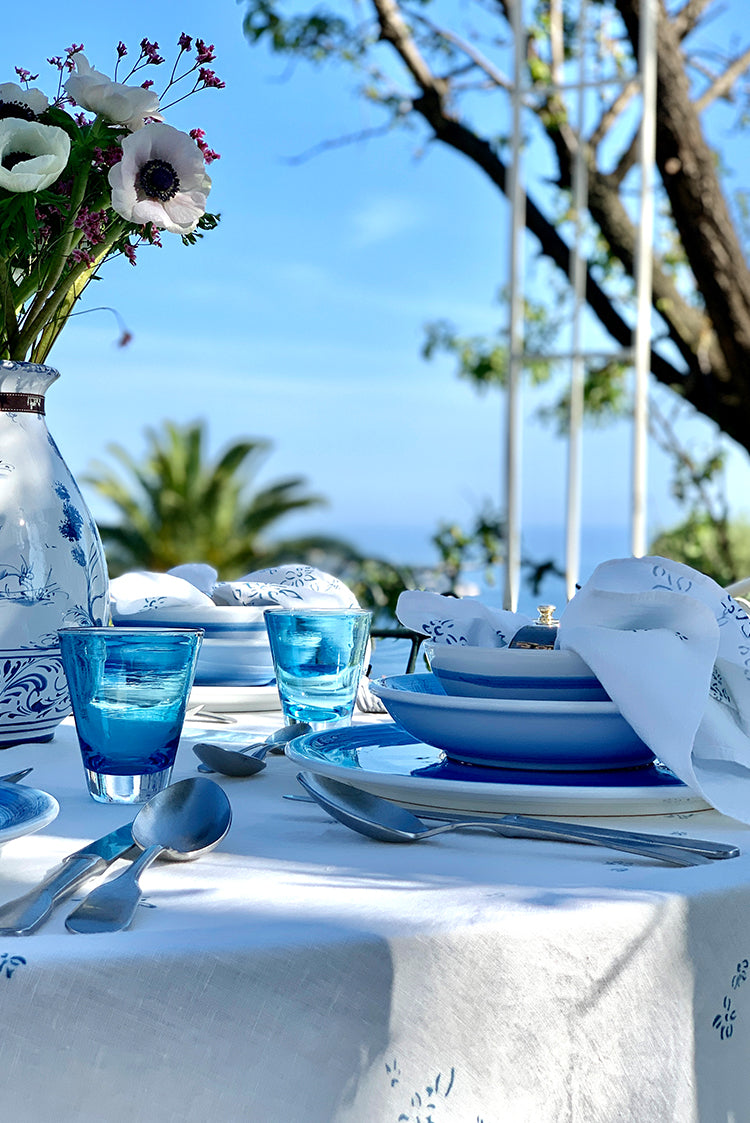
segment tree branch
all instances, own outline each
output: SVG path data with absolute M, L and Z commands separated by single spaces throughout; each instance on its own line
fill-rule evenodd
M 698 381 L 693 390 L 704 402 L 703 410 L 745 447 L 750 447 L 747 421 L 750 411 L 750 272 L 721 188 L 713 150 L 706 143 L 690 93 L 680 39 L 660 0 L 657 45 L 657 163 L 672 211 L 672 216 L 722 354 L 715 357 L 716 348 L 711 348 L 711 378 Z M 622 16 L 635 54 L 638 48 L 640 0 L 614 0 Z
M 712 4 L 714 0 L 687 0 L 683 7 L 675 14 L 672 23 L 675 33 L 680 40 L 684 39 L 697 25 L 705 10 Z
M 750 48 L 741 55 L 736 57 L 722 74 L 717 77 L 709 87 L 694 103 L 696 112 L 701 113 L 714 101 L 720 98 L 726 97 L 739 77 L 750 67 Z

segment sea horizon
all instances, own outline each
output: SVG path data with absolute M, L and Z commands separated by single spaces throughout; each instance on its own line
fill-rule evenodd
M 430 541 L 433 532 L 410 526 L 369 526 L 347 526 L 346 536 L 361 552 L 382 558 L 395 564 L 409 565 L 428 570 L 436 566 L 439 560 L 437 551 Z M 582 527 L 579 583 L 585 583 L 599 564 L 613 558 L 630 556 L 630 531 L 628 526 L 596 524 Z M 563 524 L 532 524 L 524 528 L 522 536 L 522 557 L 537 564 L 552 561 L 562 573 L 565 566 L 565 528 Z M 535 613 L 538 603 L 553 603 L 561 609 L 566 602 L 565 578 L 552 573 L 545 576 L 537 594 L 532 591 L 524 569 L 522 573 L 518 610 L 527 614 Z M 475 588 L 475 595 L 487 603 L 499 607 L 503 601 L 504 567 L 499 565 L 490 583 L 481 570 L 469 570 L 461 578 L 466 586 Z

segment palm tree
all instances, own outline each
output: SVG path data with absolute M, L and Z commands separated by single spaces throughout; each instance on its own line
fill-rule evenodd
M 289 560 L 302 561 L 338 560 L 342 565 L 359 557 L 355 549 L 340 539 L 320 535 L 278 540 L 266 537 L 270 528 L 289 513 L 325 505 L 324 498 L 307 492 L 304 477 L 288 477 L 259 489 L 252 488 L 253 475 L 271 448 L 270 441 L 250 438 L 232 443 L 212 462 L 207 457 L 204 425 L 201 421 L 181 426 L 166 420 L 160 430 L 146 429 L 147 453 L 139 462 L 117 443 L 106 448 L 124 470 L 125 480 L 108 465 L 95 461 L 84 478 L 119 511 L 118 521 L 99 525 L 112 577 L 136 568 L 163 572 L 181 563 L 196 561 L 210 563 L 224 579 Z

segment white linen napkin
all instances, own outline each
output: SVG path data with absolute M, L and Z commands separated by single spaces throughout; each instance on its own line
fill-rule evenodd
M 515 633 L 524 625 L 531 622 L 530 618 L 521 614 L 492 608 L 473 598 L 455 598 L 436 593 L 414 590 L 408 590 L 399 595 L 396 612 L 398 618 L 404 626 L 427 637 L 436 643 L 455 644 L 486 647 L 506 647 Z
M 113 616 L 118 617 L 136 615 L 142 613 L 158 613 L 160 609 L 214 607 L 211 597 L 182 576 L 148 571 L 134 571 L 113 579 L 110 584 L 110 600 Z
M 300 564 L 287 564 L 253 572 L 230 582 L 220 582 L 214 586 L 212 594 L 215 603 L 234 606 L 243 605 L 260 606 L 279 605 L 290 607 L 307 605 L 317 607 L 358 607 L 357 599 L 349 588 L 339 579 L 312 566 Z
M 574 651 L 589 665 L 631 726 L 657 757 L 718 810 L 743 822 L 750 823 L 750 619 L 744 608 L 711 579 L 685 565 L 658 557 L 613 560 L 602 564 L 561 613 L 557 646 Z M 472 601 L 453 602 L 435 594 L 404 593 L 398 604 L 399 619 L 407 626 L 429 635 L 436 642 L 459 642 L 501 647 L 525 621 L 511 613 L 500 613 Z M 500 642 L 492 642 L 488 624 L 497 623 L 496 635 Z
M 312 566 L 300 564 L 290 564 L 251 572 L 231 582 L 217 582 L 217 571 L 204 563 L 191 563 L 178 566 L 165 573 L 134 571 L 114 579 L 109 586 L 113 615 L 119 617 L 146 613 L 153 614 L 162 609 L 231 606 L 265 607 L 273 605 L 323 607 L 359 607 L 353 592 L 339 579 Z
M 750 822 L 750 619 L 745 609 L 714 581 L 687 566 L 659 557 L 610 561 L 599 566 L 561 615 L 559 646 L 575 651 L 592 669 L 622 713 L 644 742 L 675 774 L 720 811 L 743 822 Z

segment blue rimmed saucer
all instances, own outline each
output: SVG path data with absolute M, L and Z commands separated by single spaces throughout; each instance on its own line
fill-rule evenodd
M 26 786 L 0 782 L 0 845 L 15 838 L 38 831 L 55 819 L 59 812 L 59 805 L 56 799 L 47 793 Z
M 393 800 L 423 815 L 440 813 L 453 814 L 491 815 L 514 813 L 589 816 L 649 815 L 706 810 L 710 804 L 657 762 L 638 767 L 605 771 L 553 771 L 491 768 L 458 763 L 447 758 L 441 750 L 418 740 L 393 722 L 371 727 L 351 727 L 309 734 L 288 744 L 285 751 L 295 764 Z

